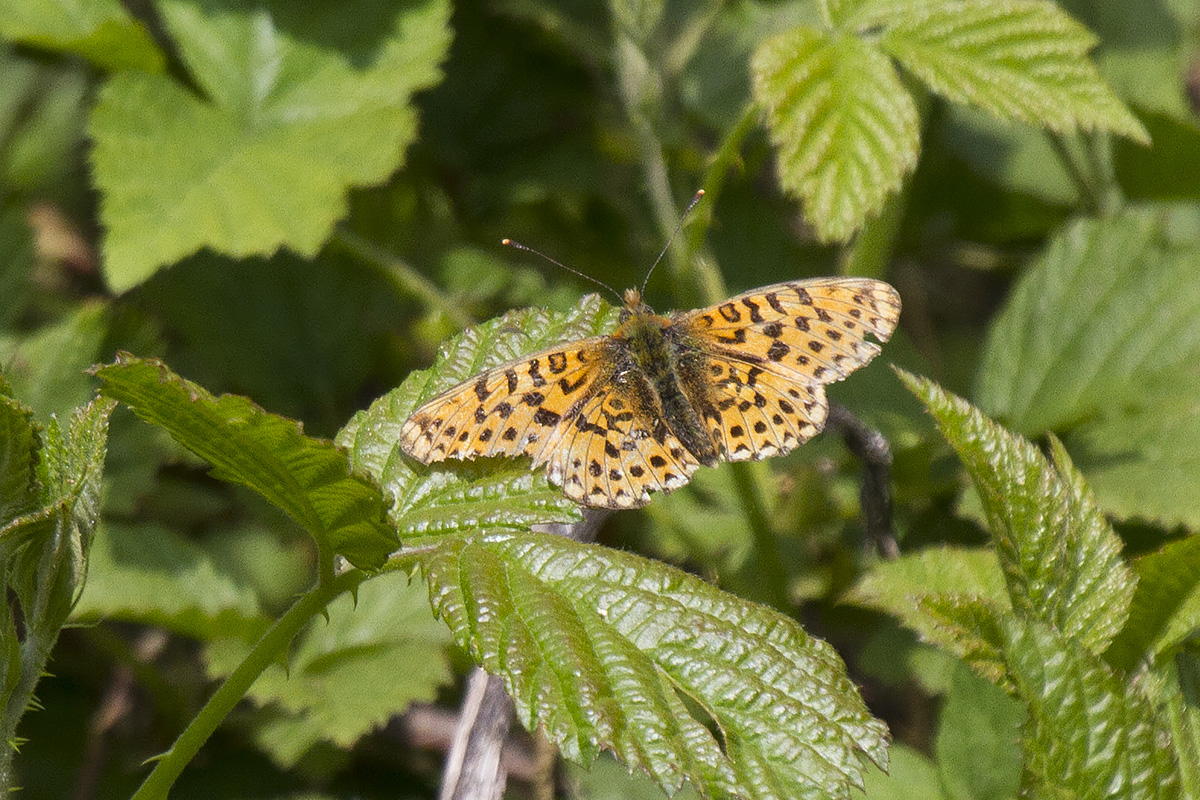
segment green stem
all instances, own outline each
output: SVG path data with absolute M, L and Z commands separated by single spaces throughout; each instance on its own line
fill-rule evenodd
M 1063 135 L 1052 131 L 1047 131 L 1046 135 L 1069 178 L 1075 185 L 1081 201 L 1091 212 L 1098 213 L 1103 203 L 1101 190 L 1095 178 L 1082 166 Z
M 15 789 L 14 758 L 16 754 L 17 727 L 25 711 L 31 704 L 37 684 L 42 675 L 58 635 L 58 629 L 48 633 L 34 628 L 28 632 L 25 640 L 21 643 L 20 678 L 5 704 L 0 743 L 0 796 L 6 796 Z
M 319 584 L 300 597 L 296 602 L 260 639 L 245 658 L 203 706 L 168 751 L 160 756 L 154 768 L 133 796 L 132 800 L 160 800 L 166 798 L 171 787 L 183 770 L 215 730 L 251 687 L 260 674 L 283 653 L 300 629 L 338 595 L 353 588 L 367 578 L 367 574 L 356 569 L 338 576 L 327 585 Z
M 1091 133 L 1084 138 L 1084 152 L 1096 184 L 1098 197 L 1097 211 L 1100 216 L 1110 217 L 1118 213 L 1125 204 L 1124 194 L 1116 177 L 1110 137 L 1103 133 Z
M 343 227 L 338 227 L 332 239 L 363 262 L 373 267 L 402 294 L 415 297 L 444 314 L 457 328 L 464 329 L 473 325 L 473 320 L 461 308 L 434 283 L 406 262 L 365 238 Z
M 765 465 L 760 462 L 742 462 L 729 465 L 741 505 L 753 537 L 755 557 L 761 582 L 760 600 L 786 612 L 790 604 L 787 585 L 787 576 L 784 569 L 782 553 L 767 510 Z

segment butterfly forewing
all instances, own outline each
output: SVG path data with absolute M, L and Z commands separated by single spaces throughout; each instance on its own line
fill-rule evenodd
M 756 459 L 786 453 L 822 430 L 828 410 L 823 384 L 839 380 L 871 360 L 880 348 L 864 336 L 869 333 L 881 341 L 888 340 L 898 320 L 900 301 L 893 287 L 872 279 L 832 278 L 772 285 L 733 298 L 721 304 L 680 315 L 675 320 L 683 347 L 704 353 L 704 358 L 682 359 L 684 384 L 697 402 L 714 441 L 726 460 Z
M 547 446 L 560 432 L 560 422 L 591 393 L 595 393 L 611 376 L 611 360 L 605 358 L 606 336 L 568 343 L 495 367 L 447 391 L 420 407 L 407 421 L 401 431 L 401 446 L 408 454 L 426 464 L 448 458 L 467 459 L 484 456 L 533 454 L 536 464 L 546 461 Z

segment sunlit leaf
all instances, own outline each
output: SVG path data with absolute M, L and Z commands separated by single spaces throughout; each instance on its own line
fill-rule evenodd
M 0 37 L 36 46 L 80 55 L 107 69 L 134 69 L 152 72 L 160 71 L 164 65 L 164 58 L 145 26 L 130 16 L 119 0 L 0 0 Z
M 401 5 L 368 0 L 333 5 L 235 2 L 218 6 L 185 0 L 166 0 L 159 4 L 164 23 L 198 91 L 166 75 L 123 73 L 112 77 L 102 89 L 90 122 L 93 174 L 101 192 L 101 214 L 107 233 L 104 243 L 105 271 L 110 284 L 118 290 L 135 286 L 158 269 L 206 246 L 232 256 L 269 255 L 283 245 L 303 255 L 314 255 L 344 212 L 349 187 L 380 182 L 402 164 L 405 147 L 416 136 L 416 111 L 410 104 L 411 94 L 436 82 L 450 38 L 445 0 L 427 0 Z
M 386 521 L 386 500 L 370 481 L 352 472 L 346 455 L 330 442 L 305 436 L 299 423 L 266 412 L 242 396 L 214 396 L 201 387 L 174 374 L 159 361 L 139 359 L 126 355 L 94 372 L 103 384 L 103 393 L 129 406 L 139 417 L 168 431 L 179 443 L 213 465 L 214 476 L 250 487 L 285 512 L 324 548 L 342 554 L 359 566 L 379 565 L 398 544 L 396 533 Z
M 1087 54 L 1097 39 L 1049 0 L 948 0 L 924 5 L 918 11 L 896 16 L 881 38 L 881 45 L 928 85 L 951 100 L 975 105 L 1000 117 L 1037 124 L 1056 131 L 1094 130 L 1111 131 L 1148 144 L 1149 134 L 1102 80 Z
M 867 218 L 878 213 L 888 195 L 896 191 L 917 162 L 919 127 L 916 107 L 886 55 L 854 35 L 828 33 L 801 26 L 767 40 L 755 53 L 752 66 L 755 99 L 765 108 L 770 137 L 779 152 L 777 167 L 782 188 L 804 201 L 806 217 L 822 240 L 847 239 Z
M 869 715 L 832 647 L 807 635 L 791 618 L 724 593 L 689 575 L 632 555 L 545 534 L 500 534 L 450 537 L 420 562 L 430 584 L 434 608 L 477 662 L 503 677 L 522 720 L 531 730 L 541 729 L 569 758 L 589 763 L 601 748 L 613 750 L 619 758 L 650 773 L 667 792 L 675 791 L 685 778 L 709 796 L 848 798 L 850 785 L 860 782 L 864 757 L 886 764 L 886 727 Z M 719 741 L 705 723 L 709 716 L 721 730 Z

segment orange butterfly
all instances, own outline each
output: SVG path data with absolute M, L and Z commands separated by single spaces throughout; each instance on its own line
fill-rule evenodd
M 618 328 L 610 335 L 573 341 L 497 366 L 439 395 L 416 410 L 401 429 L 403 451 L 425 464 L 450 458 L 529 455 L 570 498 L 584 505 L 611 508 L 641 507 L 652 493 L 682 487 L 699 466 L 786 454 L 822 430 L 829 409 L 823 388 L 869 362 L 880 350 L 865 335 L 887 342 L 899 320 L 900 298 L 889 284 L 864 278 L 822 278 L 768 285 L 707 308 L 661 316 L 644 304 L 639 290 L 627 290 Z

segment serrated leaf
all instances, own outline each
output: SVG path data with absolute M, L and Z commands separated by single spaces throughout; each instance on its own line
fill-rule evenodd
M 77 54 L 90 60 L 102 68 L 115 70 L 130 69 L 157 72 L 163 69 L 165 60 L 150 34 L 141 23 L 133 19 L 118 0 L 0 0 L 0 37 L 39 47 Z
M 451 676 L 446 651 L 450 639 L 447 630 L 430 616 L 424 584 L 394 571 L 371 579 L 360 585 L 356 597 L 342 595 L 294 642 L 286 669 L 278 664 L 267 669 L 252 686 L 250 698 L 284 712 L 264 719 L 255 736 L 281 765 L 292 767 L 320 740 L 345 748 L 418 700 L 430 701 Z M 215 676 L 231 673 L 248 651 L 248 643 L 235 640 L 216 641 L 208 650 L 209 669 Z
M 791 618 L 723 593 L 694 577 L 640 557 L 549 535 L 501 533 L 448 538 L 420 563 L 430 582 L 433 607 L 476 661 L 503 678 L 521 719 L 532 730 L 541 729 L 569 759 L 589 762 L 601 748 L 613 750 L 625 763 L 646 770 L 669 793 L 686 779 L 708 796 L 760 798 L 846 798 L 861 778 L 863 755 L 886 764 L 887 728 L 868 714 L 839 658 L 826 643 L 808 636 Z M 722 733 L 723 746 L 704 723 L 709 715 Z M 681 697 L 688 697 L 704 710 L 700 719 Z
M 988 518 L 1014 609 L 1021 615 L 1033 615 L 1097 653 L 1103 650 L 1124 624 L 1136 580 L 1120 557 L 1121 544 L 1061 445 L 1053 441 L 1051 462 L 1028 441 L 1008 432 L 965 401 L 945 391 L 930 381 L 900 372 L 902 380 L 923 403 L 970 473 Z
M 1067 434 L 1066 441 L 1107 512 L 1125 519 L 1142 519 L 1167 527 L 1182 525 L 1200 531 L 1200 505 L 1194 489 L 1200 480 L 1200 373 L 1193 369 L 1167 371 L 1138 385 L 1127 387 L 1135 394 L 1124 403 L 1107 407 L 1103 413 Z
M 1029 717 L 1022 741 L 1026 758 L 1023 790 L 1027 796 L 1177 800 L 1179 790 L 1177 769 L 1166 733 L 1141 689 L 1116 675 L 1093 653 L 1039 623 L 1019 624 L 1013 623 L 1006 647 L 1006 658 L 1020 697 L 1027 705 Z
M 947 0 L 899 17 L 887 28 L 879 43 L 934 90 L 955 101 L 974 105 L 1001 117 L 1037 124 L 1059 132 L 1107 130 L 1149 144 L 1147 131 L 1105 84 L 1086 54 L 1096 43 L 1095 37 L 1054 4 L 1045 0 Z
M 934 747 L 941 784 L 949 800 L 1009 800 L 1015 797 L 1021 777 L 1023 758 L 1019 743 L 1019 730 L 1026 714 L 1022 705 L 997 687 L 960 665 L 953 675 L 950 689 L 941 710 Z
M 919 148 L 919 121 L 915 105 L 887 57 L 871 45 L 850 34 L 828 33 L 802 26 L 765 41 L 753 55 L 754 98 L 766 111 L 770 138 L 779 151 L 777 164 L 781 187 L 805 202 L 805 215 L 822 241 L 844 240 L 881 209 L 885 199 L 899 188 L 903 179 L 915 166 Z
M 125 356 L 94 371 L 103 384 L 103 393 L 129 406 L 139 417 L 168 431 L 181 445 L 212 464 L 214 476 L 249 487 L 285 512 L 317 541 L 319 547 L 341 554 L 358 566 L 378 566 L 398 544 L 398 537 L 386 520 L 386 501 L 378 488 L 365 478 L 351 472 L 348 458 L 331 442 L 304 436 L 300 423 L 268 413 L 245 398 L 232 395 L 213 396 L 203 388 L 172 373 L 162 362 Z
M 158 6 L 183 62 L 203 96 L 165 75 L 118 74 L 102 89 L 90 121 L 93 175 L 102 192 L 101 215 L 107 233 L 104 244 L 106 278 L 117 291 L 137 285 L 160 267 L 206 247 L 234 256 L 269 255 L 282 246 L 311 257 L 346 210 L 346 192 L 353 186 L 378 183 L 401 165 L 405 148 L 416 134 L 416 114 L 409 101 L 414 92 L 435 84 L 450 38 L 445 0 L 427 0 L 401 5 L 365 0 L 334 5 L 236 2 L 217 7 L 187 0 L 165 0 Z
M 36 468 L 39 445 L 38 430 L 31 410 L 3 392 L 3 386 L 0 386 L 0 531 L 14 519 L 35 509 L 38 500 Z
M 1137 559 L 1133 565 L 1138 577 L 1137 589 L 1132 598 L 1128 620 L 1105 654 L 1106 660 L 1116 668 L 1131 672 L 1143 659 L 1152 659 L 1200 627 L 1200 536 L 1193 536 L 1165 544 L 1160 550 Z
M 1151 211 L 1136 211 L 1102 221 L 1081 220 L 1073 223 L 1051 241 L 1042 257 L 1023 274 L 993 324 L 986 343 L 975 393 L 981 407 L 1024 433 L 1061 429 L 1126 399 L 1154 376 L 1200 360 L 1200 328 L 1192 323 L 1200 314 L 1200 291 L 1194 278 L 1200 267 L 1200 250 L 1166 244 L 1157 216 Z
M 29 628 L 40 628 L 40 635 L 53 641 L 70 611 L 86 573 L 87 557 L 99 518 L 109 417 L 116 404 L 107 399 L 98 398 L 74 411 L 65 423 L 53 417 L 42 433 L 37 468 L 40 510 L 17 520 L 0 532 L 0 539 L 8 550 L 15 544 L 27 544 L 13 560 L 8 580 L 18 597 Z
M 525 530 L 534 523 L 571 521 L 578 518 L 578 508 L 556 487 L 549 484 L 541 471 L 531 472 L 527 459 L 493 459 L 471 463 L 445 462 L 425 467 L 408 458 L 399 447 L 400 429 L 418 405 L 484 369 L 561 342 L 611 332 L 617 312 L 594 295 L 588 295 L 571 312 L 557 313 L 534 309 L 514 311 L 470 329 L 445 344 L 431 369 L 412 373 L 401 385 L 376 401 L 367 411 L 358 413 L 339 434 L 336 440 L 349 450 L 355 467 L 375 477 L 393 499 L 391 519 L 403 537 L 475 531 L 479 528 Z
M 269 621 L 262 613 L 254 593 L 220 572 L 202 548 L 176 532 L 154 525 L 127 525 L 108 523 L 98 533 L 91 548 L 87 583 L 71 615 L 74 620 L 84 623 L 112 620 L 151 625 L 203 640 L 227 636 L 238 636 L 250 640 L 267 628 Z

